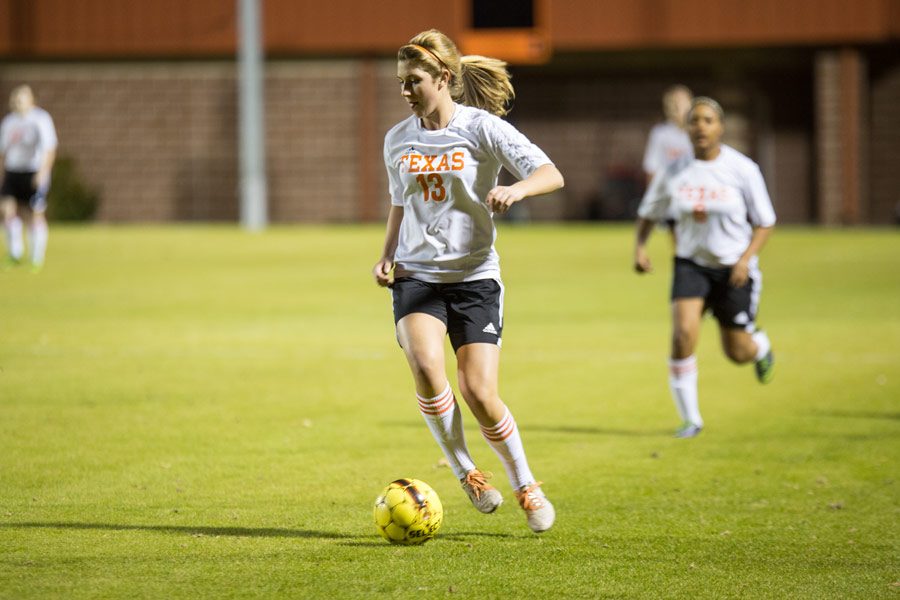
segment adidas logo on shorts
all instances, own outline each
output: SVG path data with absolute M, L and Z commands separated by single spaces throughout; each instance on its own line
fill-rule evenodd
M 481 330 L 485 333 L 493 334 L 494 335 L 498 335 L 498 333 L 495 327 L 492 322 L 490 323 Z

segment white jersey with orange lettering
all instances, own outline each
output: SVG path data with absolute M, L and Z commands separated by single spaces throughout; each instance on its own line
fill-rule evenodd
M 0 123 L 0 149 L 4 155 L 4 166 L 7 171 L 14 172 L 37 172 L 47 152 L 56 149 L 58 141 L 52 118 L 46 111 L 38 107 L 34 107 L 23 114 L 12 112 L 6 115 Z
M 685 156 L 654 177 L 639 207 L 638 216 L 650 220 L 658 220 L 671 213 L 676 217 L 676 256 L 691 260 L 703 266 L 714 268 L 734 266 L 749 245 L 753 227 L 771 227 L 776 221 L 774 210 L 758 165 L 749 158 L 723 143 L 719 156 L 709 162 Z
M 656 124 L 650 132 L 643 160 L 643 168 L 646 173 L 653 175 L 663 170 L 682 156 L 693 156 L 693 148 L 687 132 L 670 122 Z
M 426 282 L 447 283 L 500 278 L 499 257 L 494 247 L 496 236 L 492 212 L 485 202 L 488 192 L 497 185 L 499 170 L 504 167 L 520 180 L 526 178 L 542 165 L 552 164 L 547 155 L 509 123 L 481 109 L 455 104 L 453 114 L 446 128 L 438 130 L 423 129 L 419 118 L 413 115 L 393 127 L 385 136 L 384 153 L 392 204 L 404 208 L 397 249 L 394 256 L 396 277 L 413 276 Z

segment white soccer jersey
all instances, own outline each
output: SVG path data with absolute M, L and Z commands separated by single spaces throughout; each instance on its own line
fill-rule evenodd
M 427 282 L 450 283 L 500 277 L 499 258 L 494 246 L 496 235 L 492 213 L 485 201 L 488 192 L 497 185 L 499 170 L 504 167 L 519 179 L 527 178 L 540 166 L 551 163 L 548 156 L 509 123 L 483 110 L 456 104 L 447 128 L 427 131 L 414 114 L 394 127 L 385 136 L 384 153 L 392 204 L 405 208 L 394 259 L 397 277 L 413 276 Z
M 643 159 L 643 168 L 646 173 L 651 174 L 658 173 L 683 156 L 693 156 L 693 149 L 688 134 L 676 125 L 670 122 L 656 124 L 651 130 Z
M 58 141 L 53 121 L 49 113 L 38 107 L 34 107 L 24 114 L 13 112 L 6 115 L 0 124 L 0 149 L 4 155 L 4 164 L 7 171 L 14 172 L 37 172 L 46 153 L 56 149 Z
M 726 267 L 734 265 L 750 244 L 753 226 L 770 227 L 776 223 L 774 210 L 759 167 L 749 158 L 729 146 L 722 145 L 719 156 L 711 162 L 684 157 L 654 177 L 639 207 L 638 216 L 650 220 L 661 220 L 671 207 L 676 219 L 676 255 L 708 267 Z

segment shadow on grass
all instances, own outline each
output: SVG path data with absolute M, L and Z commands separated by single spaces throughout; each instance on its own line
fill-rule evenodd
M 584 426 L 559 426 L 537 425 L 529 425 L 521 427 L 523 430 L 531 432 L 541 432 L 590 435 L 607 436 L 640 437 L 671 437 L 673 429 L 652 429 L 648 430 L 632 429 L 622 429 L 604 428 Z
M 818 417 L 849 418 L 871 419 L 892 420 L 900 420 L 900 412 L 885 412 L 844 410 L 833 410 L 831 411 L 813 411 L 812 415 Z
M 521 424 L 520 429 L 524 432 L 539 432 L 584 435 L 610 436 L 633 437 L 671 437 L 674 429 L 652 429 L 648 430 L 603 428 L 596 427 L 559 425 L 560 426 L 532 424 Z M 402 427 L 413 428 L 421 428 L 423 425 L 421 421 L 393 421 L 380 423 L 385 427 L 390 428 Z
M 135 525 L 99 523 L 56 522 L 13 522 L 11 523 L 0 523 L 0 528 L 9 529 L 24 529 L 35 528 L 85 530 L 130 531 L 147 531 L 198 536 L 264 537 L 301 538 L 340 539 L 359 539 L 360 535 L 351 535 L 325 531 L 275 528 L 218 527 L 200 526 Z
M 468 543 L 474 539 L 487 538 L 501 538 L 510 539 L 514 538 L 519 539 L 527 537 L 536 537 L 533 535 L 515 535 L 504 533 L 476 532 L 459 532 L 451 534 L 438 534 L 435 539 L 437 541 L 445 541 L 457 543 Z M 363 541 L 342 541 L 337 544 L 341 546 L 358 547 L 384 547 L 389 548 L 412 547 L 412 549 L 421 545 L 399 545 L 386 543 L 381 537 L 376 539 Z

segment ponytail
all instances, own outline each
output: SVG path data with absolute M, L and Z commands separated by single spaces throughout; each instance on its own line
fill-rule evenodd
M 479 108 L 498 116 L 503 116 L 508 113 L 509 105 L 514 98 L 515 94 L 505 62 L 497 59 L 475 55 L 462 56 L 461 63 L 461 93 L 459 99 L 462 104 Z

